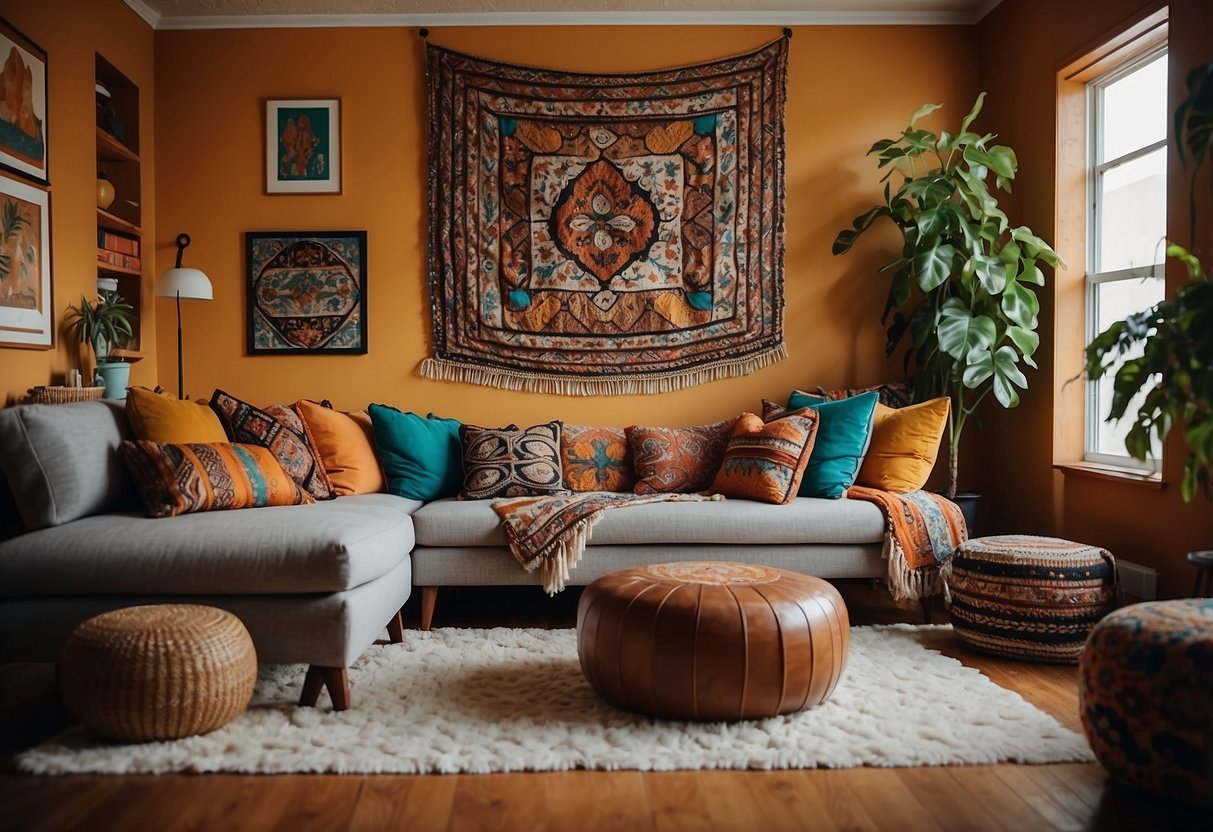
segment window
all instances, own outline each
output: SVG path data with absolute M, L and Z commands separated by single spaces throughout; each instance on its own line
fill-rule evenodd
M 1167 54 L 1162 47 L 1107 71 L 1087 83 L 1088 205 L 1086 252 L 1086 343 L 1114 322 L 1163 300 L 1166 221 Z M 1133 400 L 1121 421 L 1106 423 L 1112 399 L 1113 375 L 1106 375 L 1102 380 L 1087 382 L 1084 460 L 1091 462 L 1136 467 L 1144 466 L 1126 453 L 1124 441 L 1141 400 Z M 1151 459 L 1144 467 L 1157 471 L 1161 452 L 1156 443 Z

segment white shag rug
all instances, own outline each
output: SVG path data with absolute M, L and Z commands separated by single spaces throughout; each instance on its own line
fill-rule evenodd
M 17 756 L 19 769 L 34 774 L 212 772 L 283 773 L 474 773 L 584 769 L 619 770 L 837 768 L 1085 761 L 1093 759 L 1084 738 L 977 671 L 920 644 L 920 633 L 933 628 L 897 625 L 853 628 L 849 659 L 833 696 L 822 706 L 793 715 L 734 723 L 700 723 L 657 720 L 620 711 L 597 697 L 581 675 L 574 630 L 515 629 L 406 631 L 404 643 L 373 645 L 350 670 L 352 709 L 333 713 L 324 694 L 319 708 L 296 707 L 304 673 L 302 666 L 263 666 L 251 707 L 233 722 L 209 734 L 168 742 L 122 745 L 101 742 L 78 727 Z

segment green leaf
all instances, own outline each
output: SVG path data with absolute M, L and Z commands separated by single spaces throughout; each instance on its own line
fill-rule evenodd
M 1017 168 L 1017 159 L 1014 152 L 1011 148 L 1000 145 L 984 150 L 970 144 L 964 151 L 963 158 L 972 165 L 980 165 L 994 171 L 996 175 L 1008 180 L 1013 179 Z
M 1039 346 L 1040 340 L 1040 335 L 1036 331 L 1013 325 L 1008 327 L 1006 334 L 1023 356 L 1026 363 L 1035 368 L 1037 366 L 1031 358 Z
M 984 91 L 979 94 L 973 107 L 967 116 L 962 120 L 960 129 L 962 134 L 968 129 L 981 111 L 986 94 Z
M 1017 325 L 1026 329 L 1035 329 L 1038 323 L 1039 301 L 1034 292 L 1016 282 L 1008 282 L 1001 297 L 1001 309 L 1006 316 Z
M 988 349 L 997 338 L 997 328 L 994 320 L 984 315 L 973 316 L 967 307 L 958 298 L 950 298 L 942 305 L 938 326 L 937 334 L 940 346 L 947 354 L 959 361 L 964 360 L 974 349 Z
M 975 272 L 983 287 L 992 295 L 999 295 L 1007 285 L 1007 270 L 1006 265 L 1000 258 L 989 255 L 977 255 L 972 258 Z
M 918 285 L 925 292 L 929 292 L 945 282 L 952 273 L 957 255 L 957 251 L 954 246 L 945 243 L 930 247 L 915 254 L 912 261 L 913 269 L 917 276 Z
M 907 129 L 902 135 L 909 148 L 910 155 L 917 156 L 935 149 L 936 136 L 931 131 Z
M 882 139 L 873 144 L 867 153 L 867 155 L 871 155 L 875 153 L 880 153 L 895 144 L 895 140 L 889 139 Z
M 885 206 L 876 206 L 853 220 L 851 229 L 840 231 L 833 244 L 831 252 L 835 255 L 839 255 L 848 251 L 860 235 L 869 228 L 878 217 L 889 215 L 889 209 Z
M 1013 348 L 1003 345 L 994 354 L 994 382 L 993 387 L 995 397 L 1004 408 L 1011 408 L 1019 405 L 1019 394 L 1015 388 L 1027 389 L 1027 379 L 1017 365 L 1017 358 Z
M 909 123 L 911 128 L 921 118 L 926 116 L 941 108 L 943 104 L 927 103 L 917 109 L 912 116 Z
M 1019 276 L 1017 281 L 1031 283 L 1038 286 L 1045 286 L 1045 280 L 1043 272 L 1035 264 L 1034 260 L 1029 259 L 1024 261 L 1023 270 Z

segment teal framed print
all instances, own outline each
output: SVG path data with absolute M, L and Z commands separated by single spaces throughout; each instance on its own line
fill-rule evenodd
M 266 194 L 338 194 L 342 192 L 341 155 L 340 99 L 291 99 L 287 100 L 267 100 L 266 105 Z

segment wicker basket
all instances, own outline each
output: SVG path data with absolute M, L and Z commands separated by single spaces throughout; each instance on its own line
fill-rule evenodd
M 106 739 L 139 742 L 174 739 L 209 732 L 229 722 L 247 707 L 257 677 L 257 662 L 252 640 L 241 621 L 225 610 L 199 605 L 167 604 L 124 608 L 96 616 L 80 624 L 68 638 L 61 660 L 60 675 L 61 693 L 68 710 L 91 731 Z
M 38 386 L 29 389 L 25 399 L 27 403 L 57 404 L 96 400 L 101 398 L 105 390 L 104 386 L 92 387 Z

